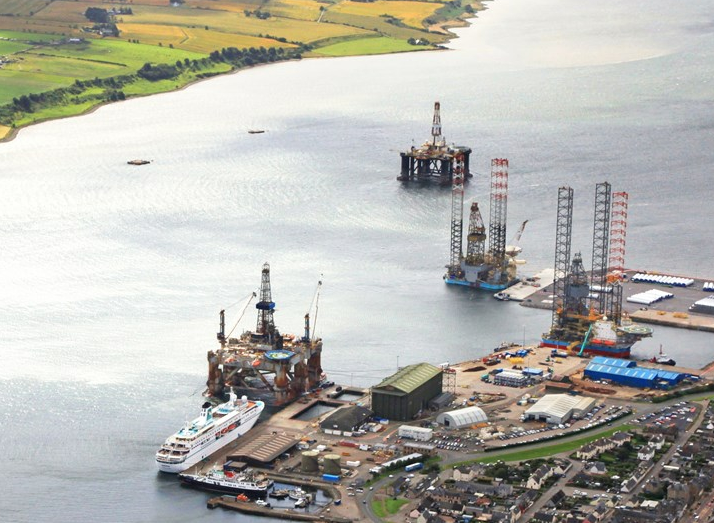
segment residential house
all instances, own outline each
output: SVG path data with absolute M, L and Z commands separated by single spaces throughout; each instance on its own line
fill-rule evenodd
M 576 458 L 583 460 L 589 460 L 597 456 L 599 453 L 598 449 L 592 444 L 587 444 L 579 449 L 576 453 Z
M 553 475 L 553 471 L 548 465 L 544 464 L 537 469 L 531 475 L 526 482 L 525 486 L 529 489 L 533 489 L 537 490 L 541 488 L 547 479 Z
M 657 450 L 661 450 L 664 444 L 665 440 L 665 439 L 662 434 L 655 434 L 653 435 L 652 435 L 648 443 L 648 445 L 652 446 Z
M 600 461 L 596 461 L 594 462 L 586 463 L 583 470 L 585 473 L 593 475 L 603 475 L 607 473 L 606 467 L 604 463 Z
M 638 452 L 638 459 L 642 461 L 649 461 L 653 459 L 655 454 L 655 447 L 648 444 L 642 447 Z

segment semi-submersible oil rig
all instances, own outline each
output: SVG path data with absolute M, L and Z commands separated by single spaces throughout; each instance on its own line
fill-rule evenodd
M 310 310 L 304 315 L 305 327 L 304 336 L 281 335 L 274 323 L 273 317 L 275 306 L 271 296 L 270 267 L 266 262 L 262 269 L 262 274 L 259 300 L 255 306 L 258 311 L 256 330 L 243 332 L 238 339 L 225 333 L 225 310 L 220 311 L 220 329 L 216 336 L 221 346 L 218 350 L 208 352 L 208 365 L 207 396 L 222 397 L 231 386 L 238 395 L 244 394 L 253 399 L 259 399 L 265 402 L 267 407 L 278 408 L 286 405 L 320 384 L 324 379 L 321 363 L 322 339 L 311 337 Z M 310 309 L 314 304 L 316 312 L 321 282 L 319 282 Z M 243 314 L 255 296 L 254 292 L 243 309 Z
M 447 186 L 452 183 L 453 175 L 454 157 L 461 154 L 463 165 L 462 176 L 467 179 L 472 177 L 469 168 L 469 159 L 472 149 L 465 146 L 447 145 L 445 139 L 441 133 L 440 103 L 435 101 L 433 121 L 431 132 L 432 138 L 419 147 L 412 146 L 409 151 L 401 152 L 401 171 L 396 180 L 405 182 L 414 181 L 423 182 L 434 181 Z

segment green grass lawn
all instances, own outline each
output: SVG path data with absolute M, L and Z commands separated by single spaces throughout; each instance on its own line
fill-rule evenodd
M 476 462 L 481 463 L 493 463 L 499 461 L 509 462 L 522 461 L 538 458 L 551 456 L 560 453 L 573 451 L 588 443 L 600 438 L 609 436 L 618 431 L 627 431 L 633 427 L 629 425 L 622 425 L 624 426 L 610 428 L 603 431 L 591 434 L 585 437 L 570 441 L 558 443 L 543 447 L 527 449 L 499 455 L 493 455 L 453 465 L 456 466 Z
M 400 498 L 395 499 L 391 498 L 386 498 L 381 500 L 376 500 L 372 502 L 372 509 L 377 516 L 381 518 L 397 513 L 402 506 L 408 503 L 408 500 Z
M 320 55 L 337 57 L 340 56 L 380 54 L 427 49 L 429 47 L 411 45 L 403 40 L 387 37 L 375 37 L 371 38 L 365 38 L 341 42 L 316 49 L 313 54 Z

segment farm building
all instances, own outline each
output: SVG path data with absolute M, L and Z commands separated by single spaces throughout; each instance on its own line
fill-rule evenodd
M 488 419 L 486 414 L 481 408 L 474 406 L 464 408 L 439 414 L 436 419 L 436 422 L 449 428 L 458 428 L 467 427 L 475 424 L 488 422 Z
M 579 397 L 563 394 L 549 394 L 544 396 L 525 412 L 526 419 L 532 419 L 545 422 L 551 424 L 561 424 L 566 422 L 573 416 L 580 417 L 589 412 L 595 405 L 596 399 L 587 397 Z
M 340 435 L 350 435 L 366 422 L 372 415 L 372 411 L 364 407 L 356 405 L 351 405 L 340 408 L 331 414 L 320 423 L 320 428 L 326 433 Z
M 613 365 L 598 361 L 601 358 L 595 358 L 588 365 L 584 372 L 584 376 L 592 380 L 604 380 L 621 385 L 639 388 L 667 388 L 676 385 L 689 375 L 659 369 L 638 367 L 636 362 L 624 360 L 612 360 L 618 362 L 622 361 L 628 364 L 627 367 L 621 364 Z M 601 360 L 608 360 L 606 357 Z
M 426 409 L 431 400 L 442 393 L 442 370 L 426 362 L 405 367 L 372 388 L 372 408 L 376 416 L 393 420 L 405 421 L 413 419 L 418 412 Z

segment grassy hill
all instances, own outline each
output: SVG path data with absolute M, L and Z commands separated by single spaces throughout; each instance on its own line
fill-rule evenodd
M 179 88 L 195 80 L 258 64 L 308 57 L 372 54 L 434 49 L 451 35 L 442 28 L 462 23 L 460 19 L 483 7 L 478 0 L 428 1 L 390 0 L 0 0 L 0 139 L 10 137 L 14 129 L 43 120 L 82 113 L 102 103 Z

